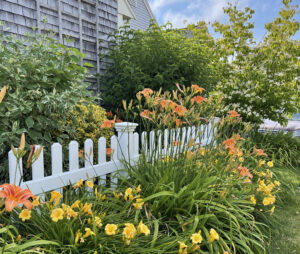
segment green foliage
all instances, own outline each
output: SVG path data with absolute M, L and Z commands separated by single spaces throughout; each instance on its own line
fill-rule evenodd
M 82 145 L 86 139 L 92 139 L 94 144 L 97 145 L 98 139 L 103 136 L 108 142 L 113 134 L 113 130 L 106 128 L 99 128 L 105 120 L 107 120 L 106 112 L 103 108 L 98 105 L 94 104 L 90 104 L 84 105 L 86 104 L 79 103 L 68 115 L 68 121 L 64 124 L 70 125 L 75 127 L 76 131 L 70 135 L 69 141 L 74 140 L 78 141 Z M 71 119 L 75 118 L 74 121 Z
M 286 134 L 282 132 L 276 133 L 261 133 L 255 132 L 251 134 L 251 141 L 254 146 L 260 147 L 265 151 L 278 163 L 283 166 L 290 166 L 299 167 L 300 163 L 300 159 L 299 155 L 300 153 L 300 139 L 292 136 L 292 133 L 288 133 Z
M 290 5 L 292 0 L 283 0 L 284 8 L 280 10 L 279 17 L 275 18 L 272 22 L 265 25 L 267 32 L 260 43 L 256 43 L 253 39 L 253 33 L 254 23 L 249 22 L 255 10 L 247 8 L 243 11 L 237 9 L 237 7 L 230 4 L 224 11 L 229 17 L 229 24 L 220 24 L 218 21 L 213 24 L 215 31 L 220 33 L 222 37 L 217 40 L 216 55 L 221 61 L 219 67 L 222 78 L 219 83 L 218 90 L 226 105 L 225 112 L 233 108 L 237 110 L 242 116 L 244 120 L 259 123 L 265 118 L 285 123 L 287 115 L 297 112 L 297 104 L 299 101 L 299 80 L 300 68 L 299 64 L 300 48 L 299 40 L 293 40 L 292 37 L 298 31 L 300 26 L 296 16 L 299 15 L 297 7 Z
M 10 224 L 10 219 L 22 235 L 34 235 L 39 238 L 54 241 L 56 245 L 46 247 L 46 253 L 80 253 L 91 254 L 96 252 L 101 253 L 126 253 L 130 254 L 151 253 L 174 253 L 178 248 L 177 237 L 173 235 L 167 235 L 167 233 L 159 229 L 159 221 L 148 216 L 147 210 L 136 210 L 132 205 L 136 202 L 137 194 L 143 199 L 143 193 L 138 193 L 134 187 L 132 187 L 134 200 L 124 199 L 125 189 L 118 188 L 115 192 L 119 194 L 120 192 L 124 194 L 116 198 L 113 191 L 108 188 L 98 186 L 94 186 L 93 191 L 84 185 L 76 189 L 70 188 L 64 190 L 64 197 L 60 204 L 55 205 L 56 199 L 52 200 L 46 199 L 44 203 L 32 209 L 31 210 L 31 218 L 23 222 L 19 219 L 20 209 L 15 209 L 10 216 L 6 213 L 0 215 L 1 220 Z M 125 223 L 132 223 L 135 227 L 137 231 L 130 243 L 126 244 L 123 236 L 123 230 L 126 225 Z M 63 218 L 56 222 L 52 220 L 51 216 L 53 209 L 64 209 Z M 115 235 L 107 235 L 104 227 L 108 224 L 114 224 L 119 227 Z M 150 234 L 146 235 L 138 231 L 138 226 L 141 220 L 150 229 Z M 87 228 L 91 230 L 94 234 L 84 237 Z M 84 211 L 84 204 L 92 205 L 90 210 Z M 71 210 L 76 213 L 68 218 L 68 213 L 67 209 Z M 79 202 L 78 207 L 72 206 L 76 201 Z M 78 233 L 83 234 L 76 240 Z M 96 217 L 102 222 L 98 224 Z M 98 193 L 93 192 L 97 187 Z M 7 242 L 11 242 L 10 238 Z
M 26 138 L 27 144 L 39 144 L 46 146 L 57 141 L 61 141 L 74 131 L 73 127 L 65 128 L 65 133 L 61 136 L 56 137 L 57 130 L 63 126 L 59 126 L 59 120 L 66 120 L 66 115 L 77 102 L 89 94 L 86 89 L 88 87 L 83 82 L 86 77 L 87 70 L 79 65 L 81 55 L 77 50 L 63 46 L 46 35 L 28 35 L 27 39 L 19 40 L 12 36 L 7 36 L 0 33 L 0 84 L 7 87 L 7 92 L 4 100 L 0 106 L 0 114 L 2 117 L 0 124 L 0 158 L 2 165 L 0 181 L 7 178 L 7 166 L 2 167 L 6 161 L 11 144 L 18 144 L 21 133 L 26 133 Z M 49 146 L 45 152 L 49 152 Z
M 17 228 L 11 225 L 7 226 L 0 229 L 0 244 L 1 248 L 0 249 L 1 253 L 5 254 L 24 253 L 45 253 L 43 248 L 40 246 L 44 246 L 59 245 L 53 241 L 41 240 L 36 237 L 35 237 L 31 239 L 22 239 L 21 235 L 18 234 L 18 232 Z M 17 239 L 19 235 L 20 239 Z
M 271 168 L 272 164 L 268 158 L 261 167 L 260 162 L 267 159 L 263 154 L 259 156 L 253 145 L 236 134 L 227 140 L 225 126 L 241 125 L 239 118 L 228 116 L 227 118 L 221 119 L 212 132 L 217 133 L 213 142 L 204 147 L 200 147 L 198 141 L 190 142 L 178 139 L 165 148 L 169 152 L 168 156 L 157 156 L 157 148 L 141 157 L 139 162 L 133 166 L 128 165 L 129 180 L 123 180 L 133 185 L 141 184 L 150 214 L 159 219 L 163 225 L 177 235 L 185 234 L 181 232 L 193 230 L 201 230 L 206 237 L 211 228 L 215 229 L 220 235 L 220 240 L 215 242 L 211 245 L 204 241 L 201 245 L 201 251 L 209 253 L 215 253 L 227 251 L 231 253 L 253 253 L 265 253 L 268 244 L 269 226 L 273 222 L 269 215 L 275 207 L 272 203 L 267 203 L 268 198 L 274 198 L 279 189 L 280 182 L 273 182 L 276 178 L 267 168 L 267 160 Z M 189 143 L 188 151 L 181 153 L 183 147 L 179 144 L 186 144 Z M 206 131 L 204 127 L 203 132 L 197 132 L 196 136 L 201 140 Z M 245 139 L 251 129 L 244 127 L 244 135 Z M 262 192 L 261 189 L 265 182 L 267 185 Z M 155 132 L 157 139 L 161 132 Z M 164 134 L 161 139 L 165 139 Z M 230 145 L 231 141 L 235 145 Z
M 170 24 L 160 27 L 155 24 L 151 25 L 148 30 L 144 31 L 129 30 L 125 27 L 114 33 L 111 37 L 112 40 L 108 54 L 103 56 L 104 59 L 110 59 L 113 63 L 107 67 L 106 73 L 101 82 L 103 89 L 103 104 L 106 107 L 115 111 L 122 108 L 122 98 L 128 100 L 133 99 L 136 103 L 136 93 L 145 88 L 167 91 L 174 89 L 176 82 L 183 85 L 198 84 L 208 90 L 212 90 L 215 86 L 216 82 L 216 74 L 213 67 L 214 60 L 209 46 L 201 41 L 208 37 L 211 38 L 207 31 L 207 27 L 202 23 L 200 23 L 201 27 L 189 26 L 189 28 L 181 30 L 173 29 Z

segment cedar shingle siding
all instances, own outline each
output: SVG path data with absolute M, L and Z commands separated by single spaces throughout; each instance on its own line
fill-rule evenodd
M 10 28 L 6 33 L 12 33 L 22 37 L 28 32 L 33 33 L 32 27 L 40 27 L 42 32 L 45 29 L 52 29 L 56 34 L 56 38 L 60 40 L 63 44 L 77 48 L 86 54 L 84 61 L 94 64 L 95 68 L 89 70 L 92 75 L 98 72 L 103 73 L 104 69 L 100 64 L 97 56 L 99 45 L 98 38 L 103 40 L 101 46 L 107 48 L 107 35 L 117 29 L 118 16 L 117 5 L 117 0 L 0 0 L 0 20 L 5 22 L 4 28 Z M 67 42 L 65 38 L 67 36 L 74 40 L 73 42 Z M 47 23 L 41 22 L 46 19 Z

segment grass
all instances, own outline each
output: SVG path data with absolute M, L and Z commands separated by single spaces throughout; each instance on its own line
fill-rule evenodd
M 300 188 L 300 168 L 297 169 L 280 169 L 276 170 L 277 175 L 286 183 L 290 184 L 291 190 L 289 193 L 282 193 L 282 201 L 281 205 L 277 206 L 277 209 L 274 215 L 278 223 L 274 229 L 271 243 L 269 253 L 286 254 L 300 254 Z

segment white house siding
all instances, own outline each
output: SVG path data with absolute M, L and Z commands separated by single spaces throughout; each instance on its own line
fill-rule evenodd
M 151 16 L 144 2 L 144 0 L 136 0 L 136 7 L 135 4 L 131 5 L 132 8 L 136 16 L 136 20 L 133 20 L 132 18 L 130 25 L 132 29 L 138 29 L 145 30 L 149 27 L 151 18 Z
M 118 28 L 118 19 L 117 0 L 0 0 L 0 20 L 5 22 L 4 29 L 9 28 L 6 33 L 16 34 L 21 37 L 33 32 L 32 27 L 40 27 L 41 31 L 44 29 L 52 29 L 56 34 L 56 38 L 60 40 L 65 45 L 78 48 L 81 52 L 86 53 L 86 57 L 83 61 L 91 63 L 96 67 L 89 70 L 91 74 L 96 74 L 97 72 L 104 73 L 103 65 L 100 64 L 98 55 L 100 46 L 107 49 L 108 40 L 107 36 L 112 32 Z M 66 36 L 70 36 L 74 41 L 69 44 L 66 40 Z M 43 19 L 47 19 L 47 23 L 42 23 Z M 90 82 L 93 83 L 96 81 L 94 77 Z M 99 43 L 99 39 L 103 40 L 102 44 Z

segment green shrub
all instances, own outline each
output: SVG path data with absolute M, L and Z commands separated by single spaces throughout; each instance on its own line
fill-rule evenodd
M 217 79 L 213 66 L 214 61 L 209 46 L 202 43 L 203 36 L 209 36 L 205 25 L 202 30 L 191 26 L 186 30 L 173 29 L 168 25 L 160 27 L 153 23 L 148 30 L 144 31 L 129 30 L 125 27 L 114 33 L 111 37 L 112 40 L 108 54 L 102 57 L 110 59 L 113 63 L 108 66 L 105 74 L 102 80 L 103 94 L 102 92 L 103 105 L 111 110 L 122 109 L 122 98 L 128 100 L 133 99 L 136 103 L 136 93 L 145 88 L 150 88 L 154 90 L 158 90 L 169 91 L 175 88 L 175 84 L 179 83 L 183 85 L 198 84 L 209 90 L 213 89 Z M 189 34 L 193 36 L 186 36 Z
M 112 129 L 106 128 L 100 128 L 103 122 L 107 119 L 106 112 L 103 108 L 98 105 L 94 104 L 86 104 L 86 105 L 82 102 L 78 104 L 74 108 L 67 116 L 68 120 L 61 126 L 69 126 L 75 128 L 75 132 L 69 135 L 69 138 L 64 140 L 64 144 L 67 146 L 71 140 L 76 140 L 83 149 L 85 139 L 92 139 L 94 146 L 94 154 L 97 155 L 98 153 L 98 141 L 100 137 L 106 138 L 107 147 L 109 146 L 111 137 L 114 133 Z M 98 156 L 94 156 L 95 163 L 97 162 Z M 63 133 L 65 129 L 60 129 L 61 133 Z
M 0 86 L 7 86 L 7 91 L 5 99 L 0 106 L 0 114 L 2 117 L 0 124 L 0 159 L 1 163 L 0 168 L 0 182 L 7 179 L 7 160 L 8 152 L 12 144 L 18 144 L 21 133 L 25 133 L 27 144 L 40 144 L 44 146 L 47 154 L 51 151 L 49 145 L 54 142 L 61 141 L 74 131 L 74 128 L 70 126 L 65 129 L 65 133 L 61 136 L 56 136 L 57 130 L 61 128 L 59 120 L 65 120 L 67 114 L 72 108 L 78 102 L 89 94 L 83 81 L 85 80 L 87 71 L 85 67 L 80 67 L 80 58 L 82 55 L 78 50 L 66 47 L 55 41 L 46 35 L 28 35 L 27 39 L 19 40 L 12 36 L 7 36 L 0 33 Z

